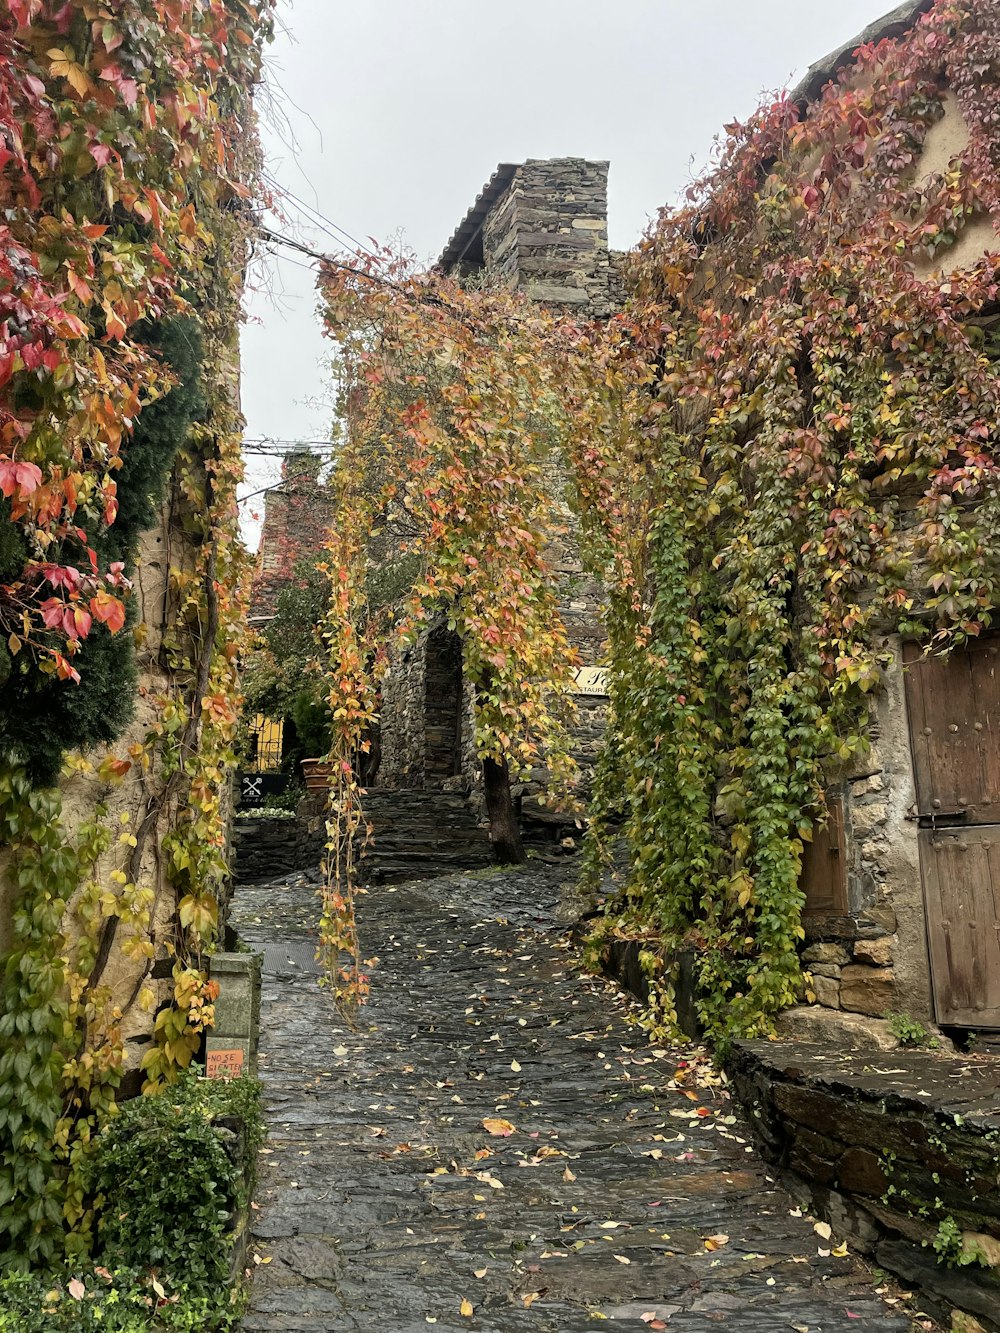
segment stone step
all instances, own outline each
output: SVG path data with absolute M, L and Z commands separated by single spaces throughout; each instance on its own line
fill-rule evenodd
M 479 869 L 491 864 L 492 854 L 487 831 L 480 826 L 465 797 L 461 793 L 414 789 L 375 789 L 363 796 L 362 809 L 373 832 L 363 854 L 362 876 L 374 883 L 388 883 L 411 879 L 424 879 L 465 869 Z

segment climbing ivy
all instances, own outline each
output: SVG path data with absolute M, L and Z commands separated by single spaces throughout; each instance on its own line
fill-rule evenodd
M 213 1013 L 203 957 L 214 941 L 225 877 L 223 806 L 238 696 L 235 668 L 244 559 L 236 535 L 235 486 L 240 467 L 236 339 L 240 288 L 251 226 L 244 204 L 255 168 L 249 96 L 271 20 L 268 0 L 127 0 L 11 0 L 0 15 L 0 742 L 0 844 L 11 915 L 11 944 L 3 959 L 0 1070 L 0 1263 L 35 1267 L 89 1249 L 94 1217 L 83 1168 L 94 1132 L 112 1113 L 124 1066 L 123 1026 L 131 1012 L 158 1008 L 149 973 L 158 955 L 173 963 L 170 998 L 149 1021 L 154 1039 L 143 1062 L 149 1092 L 188 1066 Z M 131 718 L 136 693 L 135 652 L 146 632 L 129 596 L 138 540 L 164 501 L 170 506 L 171 538 L 166 634 L 143 692 L 150 731 L 119 756 L 108 746 Z M 99 796 L 85 823 L 63 812 L 60 791 L 47 788 L 67 750 L 63 777 Z M 105 801 L 128 774 L 137 799 L 111 823 Z M 163 879 L 149 873 L 150 843 L 168 822 L 172 831 L 154 859 Z
M 376 710 L 370 666 L 380 636 L 368 632 L 359 564 L 395 506 L 423 563 L 403 630 L 411 634 L 442 608 L 467 639 L 467 671 L 477 687 L 480 754 L 518 758 L 520 688 L 538 702 L 565 688 L 564 647 L 545 591 L 545 543 L 554 532 L 549 468 L 567 472 L 588 567 L 605 583 L 613 718 L 592 812 L 588 861 L 595 876 L 624 844 L 625 868 L 598 934 L 633 933 L 669 959 L 690 948 L 698 963 L 701 1018 L 712 1037 L 762 1033 L 801 992 L 802 847 L 824 816 L 824 792 L 867 746 L 867 720 L 896 633 L 922 634 L 942 652 L 990 624 L 1000 561 L 995 441 L 1000 407 L 995 350 L 1000 162 L 1000 14 L 989 0 L 940 0 L 902 37 L 865 46 L 809 105 L 779 97 L 745 125 L 729 126 L 717 166 L 678 209 L 665 210 L 623 267 L 629 298 L 617 318 L 583 327 L 489 290 L 462 291 L 436 274 L 415 280 L 369 257 L 323 271 L 330 323 L 345 345 L 346 403 L 378 446 L 379 500 L 362 505 L 348 485 L 337 495 L 349 536 L 333 540 L 332 705 L 343 726 L 334 806 L 351 780 L 351 755 Z M 955 156 L 931 170 L 920 162 L 926 143 L 946 114 L 968 131 Z M 656 993 L 652 1022 L 673 1017 L 669 966 Z M 364 458 L 344 455 L 353 476 L 371 475 Z M 489 562 L 477 544 L 492 531 Z
M 1000 160 L 1000 20 L 992 4 L 940 3 L 903 38 L 862 48 L 851 66 L 806 109 L 782 98 L 730 132 L 717 169 L 690 192 L 688 207 L 664 213 L 625 265 L 632 299 L 603 340 L 601 382 L 611 396 L 580 395 L 597 458 L 581 458 L 593 544 L 610 591 L 614 731 L 592 831 L 592 853 L 620 830 L 629 846 L 629 871 L 603 930 L 659 933 L 667 955 L 692 947 L 699 963 L 701 1019 L 715 1037 L 761 1032 L 798 995 L 802 849 L 824 811 L 824 790 L 866 745 L 867 704 L 879 687 L 891 632 L 922 633 L 942 652 L 990 624 L 998 566 L 995 440 L 999 385 L 981 325 L 989 328 L 997 303 L 997 165 Z M 962 112 L 969 140 L 939 172 L 921 168 L 922 145 L 945 114 Z M 646 497 L 636 533 L 619 528 L 619 514 L 635 514 L 638 480 Z M 954 250 L 983 221 L 982 246 Z M 617 413 L 629 424 L 609 435 L 607 423 Z M 669 973 L 662 994 L 669 1016 Z

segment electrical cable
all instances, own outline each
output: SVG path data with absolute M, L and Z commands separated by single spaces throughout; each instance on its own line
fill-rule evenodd
M 313 225 L 318 225 L 337 241 L 337 232 L 361 253 L 370 254 L 370 248 L 360 241 L 351 233 L 327 217 L 317 208 L 310 205 L 268 173 L 264 172 L 264 180 L 282 197 L 292 201 L 314 219 Z M 311 187 L 313 182 L 309 181 Z
M 262 488 L 243 497 L 237 500 L 237 505 L 241 505 L 254 498 L 277 490 L 286 485 L 306 479 L 312 479 L 312 474 L 304 472 L 289 478 L 283 478 L 282 481 L 270 486 Z

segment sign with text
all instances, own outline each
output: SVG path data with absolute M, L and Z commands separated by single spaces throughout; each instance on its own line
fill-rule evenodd
M 244 1065 L 244 1052 L 241 1047 L 231 1049 L 211 1049 L 207 1051 L 206 1068 L 206 1076 L 210 1079 L 228 1080 L 242 1076 Z
M 575 694 L 587 696 L 607 697 L 608 692 L 607 688 L 608 672 L 607 668 L 597 667 L 582 667 L 575 674 Z

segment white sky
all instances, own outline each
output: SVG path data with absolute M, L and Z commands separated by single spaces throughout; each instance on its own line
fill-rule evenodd
M 279 9 L 280 31 L 266 58 L 266 89 L 259 98 L 267 170 L 280 186 L 361 240 L 402 238 L 419 256 L 436 257 L 499 162 L 561 156 L 610 159 L 609 229 L 612 248 L 628 249 L 660 205 L 673 201 L 706 164 L 723 123 L 748 116 L 764 94 L 796 81 L 807 67 L 893 7 L 891 0 L 522 0 L 284 0 Z M 329 352 L 316 320 L 313 273 L 281 256 L 256 267 L 243 337 L 243 402 L 248 438 L 327 439 L 331 413 L 324 400 Z M 338 248 L 337 238 L 306 222 L 298 209 L 277 227 L 322 252 Z M 250 457 L 244 495 L 278 478 L 279 460 Z M 257 545 L 259 501 L 243 505 L 245 538 Z

